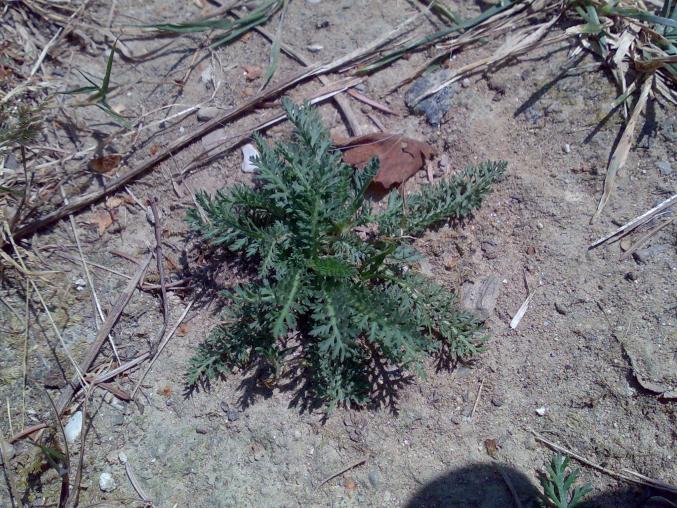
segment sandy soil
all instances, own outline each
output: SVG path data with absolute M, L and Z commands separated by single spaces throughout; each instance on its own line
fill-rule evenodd
M 241 153 L 237 150 L 184 178 L 172 177 L 204 148 L 199 140 L 115 196 L 122 203 L 99 203 L 74 216 L 84 255 L 91 262 L 129 277 L 137 267 L 115 251 L 139 260 L 155 243 L 144 200 L 158 197 L 171 280 L 193 275 L 196 289 L 169 293 L 170 318 L 173 323 L 191 300 L 197 302 L 142 384 L 135 403 L 125 403 L 100 390 L 90 402 L 81 494 L 81 506 L 142 506 L 124 468 L 131 469 L 150 499 L 159 507 L 304 506 L 516 507 L 500 471 L 508 476 L 524 506 L 537 506 L 538 476 L 553 452 L 535 440 L 531 430 L 612 470 L 628 469 L 668 482 L 676 480 L 674 403 L 639 385 L 637 377 L 674 391 L 677 381 L 675 365 L 677 256 L 674 223 L 652 238 L 641 258 L 620 259 L 619 244 L 588 250 L 589 244 L 673 194 L 677 175 L 658 171 L 657 161 L 676 165 L 674 112 L 657 105 L 640 119 L 641 130 L 606 211 L 595 225 L 589 222 L 601 194 L 606 163 L 623 121 L 618 113 L 604 119 L 610 103 L 619 94 L 603 70 L 590 70 L 591 55 L 568 59 L 569 46 L 562 43 L 460 83 L 442 125 L 434 129 L 404 106 L 404 88 L 384 98 L 397 117 L 351 102 L 364 131 L 377 130 L 365 113 L 375 116 L 387 129 L 425 140 L 438 150 L 436 179 L 484 159 L 506 159 L 509 172 L 472 219 L 427 234 L 415 243 L 429 258 L 421 267 L 451 291 L 470 288 L 490 275 L 499 279 L 499 296 L 487 323 L 492 339 L 475 364 L 437 372 L 431 360 L 427 376 L 402 387 L 395 398 L 378 407 L 337 410 L 329 417 L 304 405 L 294 390 L 261 387 L 251 375 L 237 373 L 205 390 L 186 394 L 183 378 L 191 352 L 218 320 L 218 289 L 239 280 L 241 267 L 204 256 L 182 222 L 195 190 L 212 190 L 251 179 L 240 171 Z M 149 123 L 201 103 L 225 110 L 242 102 L 261 85 L 261 78 L 248 80 L 245 67 L 268 65 L 269 43 L 255 32 L 201 60 L 181 90 L 174 81 L 184 76 L 201 36 L 189 35 L 143 63 L 115 60 L 114 81 L 120 90 L 109 101 L 133 116 L 175 103 L 175 107 L 148 116 Z M 340 56 L 388 31 L 416 12 L 406 1 L 326 0 L 317 2 L 292 1 L 285 22 L 284 41 L 314 63 Z M 23 320 L 0 305 L 5 338 L 0 344 L 0 398 L 10 407 L 13 429 L 52 418 L 43 386 L 72 371 L 34 294 L 27 361 L 30 380 L 24 417 L 22 398 Z M 30 239 L 31 263 L 59 271 L 44 277 L 44 292 L 65 341 L 75 358 L 81 358 L 97 332 L 91 297 L 69 221 L 63 221 Z M 147 350 L 163 320 L 157 292 L 136 292 L 113 333 L 119 358 L 130 360 Z M 70 38 L 44 68 L 64 89 L 83 85 L 76 68 L 102 76 L 110 42 L 97 32 L 80 47 Z M 114 149 L 131 155 L 124 163 L 131 168 L 201 122 L 193 114 L 149 128 L 136 139 L 120 138 Z M 592 482 L 591 507 L 643 506 L 656 492 L 583 467 L 580 480 Z M 193 2 L 118 1 L 112 15 L 112 25 L 187 19 L 201 13 Z M 24 440 L 17 442 L 12 466 L 30 506 L 56 502 L 59 485 L 52 470 L 25 483 L 37 450 Z M 74 110 L 75 119 L 86 127 L 70 140 L 49 124 L 41 142 L 75 152 L 93 144 L 96 134 L 117 129 L 101 111 L 91 107 Z M 401 61 L 364 81 L 363 93 L 376 98 L 427 59 L 425 52 Z M 101 306 L 108 312 L 128 279 L 93 265 L 89 267 Z M 21 314 L 25 298 L 24 279 L 8 275 L 2 281 L 2 296 Z M 210 136 L 208 143 L 242 132 L 271 114 L 263 108 Z M 335 134 L 348 134 L 333 104 L 321 105 L 323 118 Z M 453 68 L 489 53 L 488 48 L 461 52 L 447 64 Z M 533 295 L 527 313 L 514 331 L 508 324 L 527 296 L 526 280 Z M 127 39 L 123 41 L 138 55 L 157 46 L 159 41 Z M 301 66 L 282 55 L 278 80 L 296 73 Z M 107 205 L 116 218 L 100 235 L 96 228 Z M 116 488 L 102 493 L 98 484 L 102 472 L 112 473 Z M 130 393 L 144 367 L 116 382 Z M 89 155 L 59 166 L 66 176 L 74 173 Z M 92 2 L 93 17 L 106 20 L 110 6 Z M 290 92 L 297 99 L 320 86 L 310 82 Z M 480 11 L 476 4 L 455 5 L 465 16 Z M 89 177 L 85 189 L 98 188 L 108 177 Z M 484 442 L 495 439 L 498 447 L 495 458 L 488 456 Z M 284 124 L 266 132 L 271 139 L 287 133 Z M 325 479 L 364 458 L 363 463 L 323 483 Z M 79 442 L 70 446 L 71 462 L 76 465 Z M 5 437 L 12 432 L 5 415 L 0 424 Z M 107 346 L 100 362 L 115 359 Z M 430 30 L 436 21 L 432 17 L 419 30 Z M 70 105 L 76 99 L 62 96 L 59 102 Z

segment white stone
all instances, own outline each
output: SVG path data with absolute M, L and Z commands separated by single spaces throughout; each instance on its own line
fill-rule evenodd
M 259 153 L 257 149 L 251 144 L 247 144 L 242 147 L 243 160 L 242 163 L 242 171 L 245 173 L 252 173 L 256 171 L 256 167 L 252 161 L 252 157 L 253 158 L 259 157 Z
M 79 438 L 82 429 L 83 419 L 82 411 L 79 411 L 73 414 L 64 428 L 66 439 L 69 443 L 75 442 Z
M 100 474 L 99 481 L 99 486 L 102 491 L 107 492 L 113 491 L 116 487 L 115 481 L 111 473 L 104 472 Z
M 535 410 L 536 414 L 540 416 L 544 416 L 546 412 L 546 408 L 543 406 L 541 407 L 540 407 Z
M 312 52 L 313 53 L 317 53 L 323 50 L 323 46 L 318 44 L 312 44 L 307 46 L 308 51 Z

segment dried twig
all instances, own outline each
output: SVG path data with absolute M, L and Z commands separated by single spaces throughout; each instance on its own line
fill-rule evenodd
M 163 324 L 158 334 L 158 340 L 151 344 L 150 356 L 154 356 L 159 342 L 162 338 L 167 328 L 168 318 L 168 304 L 164 268 L 164 257 L 161 245 L 161 231 L 160 218 L 157 206 L 157 197 L 150 200 L 150 205 L 153 217 L 153 223 L 156 243 L 155 254 L 160 281 L 162 310 L 163 314 Z
M 74 481 L 74 489 L 73 496 L 69 497 L 68 508 L 74 508 L 78 506 L 79 494 L 81 480 L 84 461 L 85 441 L 88 428 L 86 421 L 87 413 L 87 397 L 85 397 L 82 407 L 82 413 L 83 417 L 80 438 L 80 448 L 78 456 L 78 465 Z
M 65 452 L 64 451 L 65 462 L 65 471 L 58 471 L 58 472 L 62 479 L 61 486 L 59 504 L 59 508 L 64 508 L 68 499 L 70 491 L 70 480 L 69 476 L 70 470 L 70 454 L 67 440 L 64 428 L 61 422 L 60 415 L 53 400 L 47 391 L 44 392 L 49 402 L 51 407 L 54 412 L 55 419 L 63 439 Z
M 48 427 L 48 424 L 43 422 L 25 428 L 21 431 L 13 435 L 9 439 L 9 444 L 13 443 L 29 435 Z
M 119 318 L 143 276 L 153 256 L 149 254 L 134 275 L 123 292 L 120 296 L 97 334 L 95 339 L 82 362 L 80 364 L 81 369 L 86 372 L 90 367 L 95 358 L 98 356 L 99 351 L 113 327 Z M 62 393 L 57 406 L 60 416 L 64 412 L 72 397 L 79 388 L 76 377 L 67 384 Z
M 351 464 L 337 472 L 327 477 L 322 481 L 318 484 L 316 488 L 318 488 L 335 478 L 354 468 L 366 463 L 368 457 L 365 457 Z
M 484 379 L 482 379 L 477 393 L 476 399 L 473 406 L 471 413 L 468 418 L 473 418 L 477 408 L 481 395 L 483 388 L 484 383 Z

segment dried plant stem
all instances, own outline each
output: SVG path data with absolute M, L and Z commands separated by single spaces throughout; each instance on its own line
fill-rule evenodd
M 335 478 L 354 468 L 366 463 L 368 457 L 363 457 L 363 458 L 345 467 L 339 471 L 327 477 L 318 484 L 317 487 L 318 488 Z
M 0 437 L 0 458 L 2 462 L 3 470 L 12 508 L 16 508 L 17 505 L 16 502 L 17 497 L 16 492 L 16 486 L 9 463 L 9 454 L 7 453 L 7 449 L 4 438 Z
M 161 244 L 161 231 L 160 216 L 157 207 L 157 198 L 150 199 L 150 205 L 154 221 L 153 222 L 156 243 L 155 252 L 157 267 L 160 279 L 161 295 L 161 301 L 163 317 L 163 324 L 158 334 L 158 340 L 151 344 L 150 357 L 154 356 L 159 343 L 162 339 L 167 328 L 169 312 L 165 279 L 164 266 L 164 257 Z
M 93 281 L 93 279 L 87 265 L 82 248 L 75 221 L 71 214 L 69 218 L 70 223 L 80 258 L 87 282 L 91 291 L 92 302 L 94 309 L 96 327 L 98 331 L 99 325 L 98 319 L 104 322 L 106 318 L 99 301 Z M 109 333 L 108 339 L 118 363 L 121 363 L 113 337 Z M 66 197 L 62 186 L 60 186 L 60 190 L 65 203 L 69 203 Z
M 101 347 L 106 340 L 108 335 L 119 318 L 143 276 L 153 256 L 150 253 L 141 264 L 123 292 L 119 297 L 107 318 L 100 328 L 94 341 L 80 365 L 83 371 L 87 371 L 97 356 Z M 72 380 L 66 386 L 59 399 L 57 407 L 59 414 L 63 414 L 71 399 L 79 387 L 76 380 Z M 86 386 L 84 379 L 81 385 Z
M 27 280 L 25 289 L 26 295 L 25 303 L 24 328 L 24 343 L 22 363 L 23 372 L 22 393 L 22 410 L 21 429 L 23 430 L 25 425 L 26 409 L 26 393 L 28 376 L 27 371 L 28 347 L 30 328 L 29 311 L 30 313 L 30 298 L 31 286 Z

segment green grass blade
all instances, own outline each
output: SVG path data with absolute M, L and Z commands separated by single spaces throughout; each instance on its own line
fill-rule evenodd
M 675 19 L 658 16 L 642 10 L 633 8 L 614 8 L 616 9 L 603 8 L 601 11 L 602 15 L 611 16 L 618 16 L 627 17 L 666 26 L 677 30 L 677 20 Z
M 270 61 L 263 80 L 263 84 L 260 89 L 261 91 L 267 86 L 274 75 L 277 69 L 279 61 L 282 30 L 288 5 L 288 0 L 283 0 L 283 9 L 276 35 L 271 48 Z
M 474 18 L 462 22 L 458 24 L 436 32 L 415 41 L 400 49 L 388 53 L 374 63 L 359 68 L 356 73 L 359 75 L 364 74 L 369 74 L 386 66 L 402 57 L 406 54 L 421 47 L 435 42 L 457 31 L 462 31 L 475 26 L 495 15 L 515 5 L 516 1 L 509 0 L 504 3 L 493 6 Z
M 117 43 L 117 39 L 113 44 L 107 61 L 105 74 L 104 75 L 100 89 L 101 96 L 102 100 L 105 100 L 109 87 L 112 68 L 113 61 L 115 50 Z

